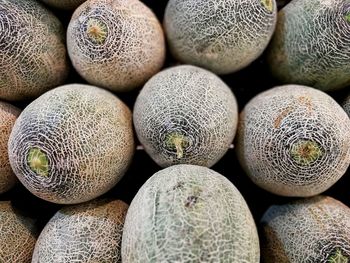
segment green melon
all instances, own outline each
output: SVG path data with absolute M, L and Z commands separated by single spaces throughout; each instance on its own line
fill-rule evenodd
M 322 196 L 318 196 L 309 199 L 305 199 L 293 202 L 285 205 L 271 206 L 264 215 L 261 221 L 262 229 L 261 241 L 262 247 L 261 251 L 264 262 L 269 263 L 307 263 L 311 262 L 338 263 L 346 263 L 350 262 L 350 209 L 340 202 L 330 197 Z
M 290 83 L 308 85 L 326 91 L 339 89 L 350 85 L 350 40 L 349 36 L 350 32 L 350 9 L 348 0 L 293 0 L 279 12 L 278 17 L 276 31 L 268 51 L 268 62 L 274 76 L 286 84 Z
M 199 66 L 209 69 L 218 74 L 225 74 L 234 72 L 245 67 L 258 58 L 266 47 L 272 36 L 275 27 L 277 15 L 277 9 L 275 0 L 169 0 L 166 9 L 164 19 L 164 26 L 170 49 L 173 56 L 182 62 Z
M 227 151 L 234 138 L 238 121 L 238 110 L 236 100 L 232 92 L 226 84 L 213 73 L 195 66 L 184 65 L 167 69 L 157 74 L 148 81 L 141 91 L 136 101 L 133 114 L 136 133 L 142 145 L 155 162 L 164 167 L 176 164 L 185 163 L 212 167 Z
M 35 223 L 35 220 L 26 216 L 21 213 L 12 205 L 10 201 L 0 201 L 0 263 L 30 263 L 38 233 Z
M 19 109 L 12 105 L 4 102 L 0 102 L 0 194 L 6 192 L 14 186 L 16 182 L 16 177 L 13 172 L 10 165 L 8 155 L 8 142 L 11 131 L 16 119 L 20 113 L 20 109 Z
M 9 153 L 10 163 L 16 175 L 28 190 L 37 196 L 48 201 L 65 204 L 79 203 L 90 200 L 110 190 L 121 178 L 130 164 L 134 150 L 134 145 L 131 115 L 130 111 L 124 103 L 111 93 L 102 89 L 93 86 L 72 84 L 59 87 L 46 93 L 34 101 L 24 109 L 14 125 L 9 141 Z
M 350 118 L 350 93 L 343 102 L 342 104 L 343 108 Z
M 49 11 L 36 1 L 32 0 L 4 0 L 0 2 L 0 30 L 0 98 L 7 100 L 23 100 L 37 97 L 46 91 L 63 83 L 68 73 L 68 66 L 66 54 L 64 30 L 59 20 Z
M 286 85 L 284 86 L 276 87 L 257 95 L 246 105 L 240 117 L 240 122 L 238 126 L 237 147 L 237 152 L 240 162 L 253 182 L 266 190 L 279 195 L 304 197 L 318 194 L 328 189 L 344 175 L 350 163 L 350 119 L 338 103 L 324 92 L 309 87 L 296 85 Z
M 122 263 L 167 262 L 237 262 L 258 263 L 260 254 L 259 242 L 255 224 L 249 209 L 243 197 L 231 182 L 221 175 L 205 167 L 190 165 L 175 165 L 157 172 L 143 185 L 131 203 L 125 219 L 122 241 Z
M 118 1 L 108 0 L 89 0 L 80 6 L 74 13 L 69 24 L 67 34 L 67 45 L 69 55 L 75 68 L 81 76 L 91 84 L 103 87 L 117 92 L 128 91 L 133 89 L 142 85 L 152 76 L 159 71 L 163 64 L 165 59 L 165 42 L 161 25 L 152 11 L 140 1 L 136 0 L 122 0 Z
M 114 263 L 121 262 L 121 243 L 122 231 L 125 217 L 128 207 L 124 202 L 117 200 L 94 200 L 94 201 L 78 205 L 65 207 L 58 211 L 46 225 L 42 231 L 35 246 L 32 263 L 47 263 L 51 262 L 68 263 L 74 262 L 95 263 Z
M 43 2 L 55 8 L 70 10 L 71 10 L 75 9 L 84 2 L 87 0 L 40 0 Z

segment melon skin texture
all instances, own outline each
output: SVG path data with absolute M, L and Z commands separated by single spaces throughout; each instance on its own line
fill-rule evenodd
M 76 9 L 69 24 L 67 32 L 67 45 L 69 55 L 74 67 L 83 78 L 91 84 L 106 88 L 116 92 L 123 92 L 132 90 L 144 84 L 147 80 L 161 69 L 165 59 L 165 41 L 162 27 L 153 12 L 141 2 L 137 0 L 88 0 Z
M 258 236 L 255 224 L 249 209 L 241 194 L 229 180 L 216 172 L 205 167 L 190 165 L 174 165 L 156 173 L 142 186 L 132 201 L 126 216 L 122 240 L 122 261 L 125 263 L 134 262 L 233 262 L 250 263 L 259 262 L 260 253 Z
M 246 105 L 240 116 L 240 121 L 238 127 L 236 150 L 239 161 L 252 181 L 259 186 L 272 193 L 284 196 L 306 197 L 316 195 L 328 189 L 344 175 L 350 163 L 350 119 L 338 103 L 325 93 L 316 89 L 304 86 L 294 85 L 286 85 L 273 88 L 257 95 Z
M 8 142 L 11 131 L 14 124 L 16 120 L 20 113 L 20 109 L 8 103 L 0 101 L 0 194 L 1 194 L 9 190 L 14 186 L 17 181 L 16 177 L 13 172 L 9 162 L 8 153 Z
M 37 238 L 38 234 L 37 228 L 35 224 L 35 220 L 26 216 L 22 215 L 18 210 L 13 207 L 10 201 L 0 201 L 0 262 L 5 263 L 30 263 Z
M 0 61 L 0 98 L 11 101 L 19 100 L 32 99 L 37 97 L 48 90 L 62 84 L 65 80 L 69 70 L 68 62 L 66 54 L 64 30 L 62 25 L 58 19 L 48 10 L 36 1 L 24 0 L 3 0 L 0 4 L 0 21 L 3 21 L 0 25 Z
M 261 221 L 261 242 L 262 246 L 261 250 L 263 262 L 270 263 L 311 263 L 316 262 L 339 263 L 347 263 L 350 259 L 350 209 L 342 203 L 330 197 L 324 196 L 316 196 L 316 197 L 295 201 L 289 204 L 271 206 L 264 215 Z
M 73 262 L 96 263 L 112 263 L 121 262 L 121 242 L 123 225 L 128 207 L 123 201 L 117 200 L 96 200 L 86 203 L 72 206 L 68 206 L 59 210 L 47 224 L 41 233 L 35 246 L 32 263 L 44 263 L 53 262 L 68 263 Z
M 210 167 L 220 160 L 229 148 L 235 135 L 238 122 L 238 110 L 236 100 L 231 90 L 221 79 L 211 72 L 194 66 L 184 65 L 167 69 L 153 76 L 145 85 L 139 94 L 135 103 L 133 115 L 134 124 L 137 136 L 147 152 L 158 165 L 165 167 L 175 164 L 185 163 Z
M 124 103 L 111 93 L 96 87 L 85 85 L 72 84 L 59 87 L 46 93 L 34 101 L 24 109 L 15 124 L 9 139 L 9 153 L 10 163 L 16 175 L 26 188 L 35 195 L 45 200 L 62 204 L 73 204 L 88 201 L 108 191 L 119 181 L 126 171 L 131 161 L 134 150 L 134 145 L 131 115 L 130 111 Z
M 349 2 L 346 0 L 293 0 L 279 12 L 278 17 L 276 30 L 267 53 L 267 58 L 272 74 L 282 82 L 287 84 L 292 83 L 305 85 L 314 87 L 324 91 L 330 91 L 340 89 L 350 85 L 350 38 L 348 37 L 350 33 L 350 13 Z
M 169 0 L 165 11 L 164 22 L 164 26 L 170 50 L 173 56 L 180 61 L 188 64 L 192 64 L 206 68 L 218 74 L 225 74 L 237 71 L 245 67 L 258 58 L 267 46 L 272 36 L 275 27 L 277 15 L 277 9 L 275 0 Z
M 350 93 L 343 102 L 342 105 L 343 108 L 350 118 Z
M 87 0 L 40 0 L 43 2 L 52 7 L 67 10 L 73 10 L 77 8 L 80 5 L 86 1 Z

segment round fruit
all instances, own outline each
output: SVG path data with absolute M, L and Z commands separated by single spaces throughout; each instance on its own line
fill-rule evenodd
M 53 7 L 62 9 L 73 10 L 75 9 L 84 2 L 87 0 L 40 0 L 43 2 Z
M 12 188 L 15 184 L 17 180 L 12 170 L 9 162 L 8 153 L 8 142 L 11 131 L 16 119 L 20 113 L 20 109 L 17 108 L 7 103 L 0 101 L 0 194 L 5 192 Z
M 40 4 L 32 0 L 2 0 L 0 3 L 0 33 L 0 98 L 7 100 L 22 100 L 37 97 L 46 91 L 63 83 L 68 73 L 68 65 L 66 55 L 64 30 L 59 20 L 49 11 Z
M 318 194 L 326 190 L 344 175 L 350 163 L 350 120 L 340 105 L 324 92 L 304 86 L 292 85 L 287 85 L 273 88 L 258 95 L 247 104 L 241 114 L 238 130 L 237 151 L 240 162 L 253 182 L 266 190 L 279 195 L 288 196 L 310 196 Z
M 162 29 L 160 24 L 156 17 L 150 9 L 141 2 L 137 0 L 124 0 L 120 1 L 108 0 L 88 0 L 75 11 L 69 24 L 67 34 L 67 40 L 68 52 L 74 66 L 78 73 L 90 83 L 99 86 L 118 92 L 131 90 L 142 85 L 152 76 L 159 71 L 163 64 L 165 57 L 165 43 Z
M 344 101 L 342 105 L 343 107 L 343 108 L 350 118 L 350 94 L 349 94 Z
M 258 58 L 266 47 L 272 36 L 276 24 L 277 12 L 276 4 L 275 0 L 224 0 L 220 1 L 206 0 L 169 0 L 165 13 L 164 21 L 164 25 L 170 49 L 174 57 L 183 62 L 203 67 L 219 74 L 225 74 L 234 72 L 245 67 Z
M 350 85 L 350 40 L 349 36 L 350 32 L 350 9 L 348 0 L 330 0 L 326 1 L 316 0 L 293 0 L 279 12 L 277 22 L 277 27 L 268 52 L 268 61 L 273 75 L 284 83 L 291 83 L 307 85 L 326 91 L 339 89 Z
M 59 87 L 44 94 L 25 108 L 17 120 L 11 134 L 9 142 L 9 154 L 11 166 L 19 179 L 29 191 L 41 198 L 52 202 L 66 204 L 78 203 L 90 200 L 108 191 L 118 182 L 125 172 L 132 158 L 134 147 L 131 113 L 125 104 L 110 92 L 96 87 L 85 85 L 67 85 Z
M 91 202 L 73 206 L 66 207 L 59 210 L 47 224 L 41 233 L 35 246 L 32 263 L 39 263 L 58 262 L 62 263 L 79 262 L 110 263 L 121 262 L 121 244 L 122 230 L 128 205 L 121 201 L 117 200 L 96 200 Z
M 133 112 L 135 129 L 139 140 L 153 160 L 163 167 L 181 163 L 195 164 L 209 167 L 215 164 L 227 151 L 235 136 L 238 119 L 238 110 L 236 100 L 231 90 L 220 78 L 208 71 L 194 66 L 183 65 L 167 69 L 157 74 L 148 81 L 137 98 Z
M 251 263 L 259 262 L 259 242 L 256 227 L 248 206 L 239 192 L 231 182 L 221 175 L 205 167 L 190 165 L 175 165 L 160 171 L 153 175 L 141 188 L 132 201 L 126 216 L 122 240 L 122 261 L 126 263 L 146 262 L 247 262 Z
M 266 263 L 284 262 L 297 263 L 319 262 L 340 263 L 347 263 L 350 259 L 350 209 L 340 202 L 330 197 L 322 196 L 318 196 L 313 198 L 300 200 L 295 202 L 284 205 L 270 207 L 262 218 L 262 257 Z
M 0 262 L 7 263 L 30 263 L 31 261 L 32 255 L 37 237 L 37 230 L 35 224 L 35 220 L 30 218 L 23 215 L 17 210 L 12 206 L 11 202 L 7 201 L 0 201 Z

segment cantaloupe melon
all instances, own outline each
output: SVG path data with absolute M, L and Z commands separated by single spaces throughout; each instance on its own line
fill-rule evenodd
M 126 216 L 122 240 L 122 263 L 167 262 L 229 262 L 258 263 L 260 254 L 259 242 L 255 224 L 249 209 L 241 194 L 230 181 L 221 175 L 205 167 L 190 165 L 175 165 L 155 173 L 142 187 L 132 201 Z
M 276 0 L 169 0 L 166 9 L 164 19 L 164 26 L 170 49 L 173 56 L 182 62 L 199 66 L 209 69 L 214 72 L 220 74 L 225 74 L 234 72 L 247 66 L 261 54 L 268 44 L 275 28 L 277 13 Z
M 90 202 L 73 206 L 67 206 L 58 211 L 50 220 L 42 231 L 35 246 L 32 263 L 47 263 L 51 262 L 68 263 L 76 262 L 93 263 L 114 263 L 121 262 L 121 242 L 123 225 L 128 205 L 119 200 L 95 200 Z
M 0 194 L 5 192 L 12 188 L 15 184 L 17 180 L 12 170 L 9 162 L 8 153 L 8 142 L 11 131 L 16 119 L 20 113 L 20 109 L 10 104 L 0 101 Z
M 72 10 L 76 8 L 84 2 L 87 0 L 40 0 L 43 2 L 55 8 L 65 9 L 68 10 Z
M 339 89 L 350 85 L 350 12 L 348 0 L 293 0 L 279 12 L 278 17 L 276 30 L 268 52 L 268 61 L 273 75 L 281 81 L 287 84 L 291 83 L 311 86 L 326 91 Z
M 46 93 L 27 106 L 18 118 L 11 133 L 9 141 L 9 153 L 10 163 L 16 175 L 28 190 L 37 196 L 48 201 L 65 204 L 79 203 L 90 200 L 106 192 L 114 186 L 121 178 L 130 164 L 134 150 L 134 146 L 131 113 L 127 106 L 113 94 L 97 87 L 85 85 L 71 84 L 56 88 Z
M 67 43 L 69 55 L 75 68 L 81 76 L 91 84 L 103 87 L 118 92 L 131 90 L 142 85 L 152 76 L 159 71 L 163 64 L 165 57 L 165 42 L 161 25 L 152 11 L 140 1 L 136 0 L 88 0 L 76 9 L 69 24 L 67 34 Z
M 187 65 L 183 65 L 167 69 L 157 74 L 148 81 L 141 91 L 136 101 L 133 114 L 136 133 L 142 145 L 155 162 L 164 167 L 176 164 L 185 163 L 212 167 L 227 151 L 235 136 L 238 119 L 238 110 L 236 100 L 232 92 L 226 84 L 214 74 L 198 67 Z
M 252 181 L 266 190 L 279 195 L 290 196 L 310 196 L 318 194 L 326 190 L 342 177 L 350 164 L 350 120 L 339 104 L 326 93 L 310 87 L 295 85 L 286 85 L 273 88 L 258 95 L 246 105 L 240 117 L 236 147 L 239 160 Z
M 36 228 L 35 220 L 22 214 L 12 205 L 10 201 L 0 201 L 0 263 L 30 263 L 38 233 L 37 226 Z
M 285 205 L 273 206 L 269 208 L 261 220 L 262 228 L 261 242 L 262 246 L 261 250 L 263 262 L 270 263 L 285 263 L 307 263 L 311 262 L 340 263 L 346 263 L 350 262 L 350 208 L 338 201 L 330 197 L 322 196 L 319 196 L 308 199 L 299 200 Z
M 35 0 L 4 0 L 0 2 L 0 64 L 0 98 L 7 100 L 18 100 L 31 99 L 37 97 L 46 91 L 59 85 L 64 82 L 69 70 L 66 54 L 64 30 L 60 22 L 54 15 Z
M 350 118 L 350 93 L 343 102 L 342 104 L 343 108 Z

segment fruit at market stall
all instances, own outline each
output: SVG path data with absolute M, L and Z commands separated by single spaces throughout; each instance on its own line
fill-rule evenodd
M 122 240 L 122 263 L 153 262 L 244 262 L 255 263 L 259 262 L 259 242 L 256 227 L 248 206 L 240 193 L 228 179 L 209 168 L 191 165 L 175 165 L 157 172 L 142 186 L 132 201 L 126 216 Z
M 259 94 L 248 103 L 241 114 L 238 129 L 236 149 L 241 164 L 252 181 L 266 190 L 279 195 L 304 197 L 318 194 L 328 189 L 344 175 L 350 163 L 350 119 L 338 103 L 324 92 L 309 87 L 297 85 L 286 85 L 273 88 Z
M 343 108 L 350 118 L 350 94 L 349 94 L 344 101 L 342 105 L 343 107 Z
M 31 259 L 38 233 L 35 223 L 35 220 L 22 214 L 12 205 L 10 201 L 0 201 L 0 262 L 5 263 L 30 263 Z
M 348 0 L 293 0 L 278 13 L 277 25 L 275 33 L 268 50 L 268 59 L 269 65 L 274 76 L 284 83 L 288 84 L 290 83 L 308 85 L 325 91 L 329 91 L 343 88 L 350 85 L 350 6 Z
M 164 22 L 164 26 L 170 50 L 174 57 L 184 63 L 197 65 L 208 69 L 218 74 L 225 74 L 237 71 L 245 67 L 260 56 L 268 44 L 272 36 L 275 27 L 277 15 L 277 9 L 275 0 L 224 0 L 220 1 L 212 0 L 169 0 L 165 11 Z
M 68 263 L 75 262 L 112 263 L 121 262 L 121 242 L 123 225 L 128 207 L 123 201 L 117 200 L 95 200 L 90 202 L 73 206 L 67 206 L 58 211 L 46 225 L 42 231 L 35 246 L 32 263 L 44 263 L 53 262 Z
M 346 206 L 342 203 L 330 197 L 324 196 L 319 196 L 311 198 L 299 200 L 288 204 L 271 206 L 264 215 L 261 221 L 262 229 L 262 246 L 261 250 L 263 262 L 270 263 L 280 262 L 299 263 L 316 262 L 339 263 L 347 263 L 350 259 L 350 208 Z
M 79 5 L 86 1 L 87 0 L 40 0 L 50 6 L 54 7 L 55 8 L 65 9 L 68 10 L 72 10 L 76 9 Z
M 11 189 L 15 184 L 17 180 L 12 170 L 9 162 L 8 153 L 8 142 L 11 131 L 16 119 L 20 113 L 20 109 L 10 104 L 0 101 L 0 194 L 1 194 Z
M 45 200 L 56 203 L 67 204 L 79 203 L 90 200 L 110 190 L 123 176 L 131 161 L 134 150 L 134 146 L 131 113 L 127 106 L 113 94 L 97 87 L 85 85 L 72 84 L 59 87 L 46 93 L 34 101 L 24 109 L 14 125 L 9 142 L 9 156 L 11 165 L 17 177 L 31 193 Z
M 34 0 L 4 0 L 0 2 L 0 51 L 0 98 L 11 101 L 31 99 L 37 97 L 46 91 L 61 84 L 65 81 L 69 69 L 65 45 L 65 33 L 63 27 L 58 19 L 48 10 L 41 4 Z
M 167 69 L 153 76 L 145 85 L 139 94 L 136 101 L 133 114 L 136 133 L 141 143 L 147 152 L 158 165 L 165 167 L 175 164 L 185 163 L 205 166 L 209 167 L 215 164 L 228 150 L 236 132 L 238 117 L 238 110 L 236 100 L 230 88 L 218 77 L 209 71 L 191 65 L 183 65 Z
M 151 10 L 141 2 L 137 0 L 123 0 L 119 1 L 107 0 L 89 0 L 77 8 L 73 15 L 68 27 L 67 34 L 67 45 L 69 55 L 75 68 L 81 76 L 91 84 L 103 87 L 117 92 L 128 91 L 140 86 L 144 84 L 148 79 L 159 71 L 163 64 L 165 59 L 165 42 L 162 28 L 157 18 Z

